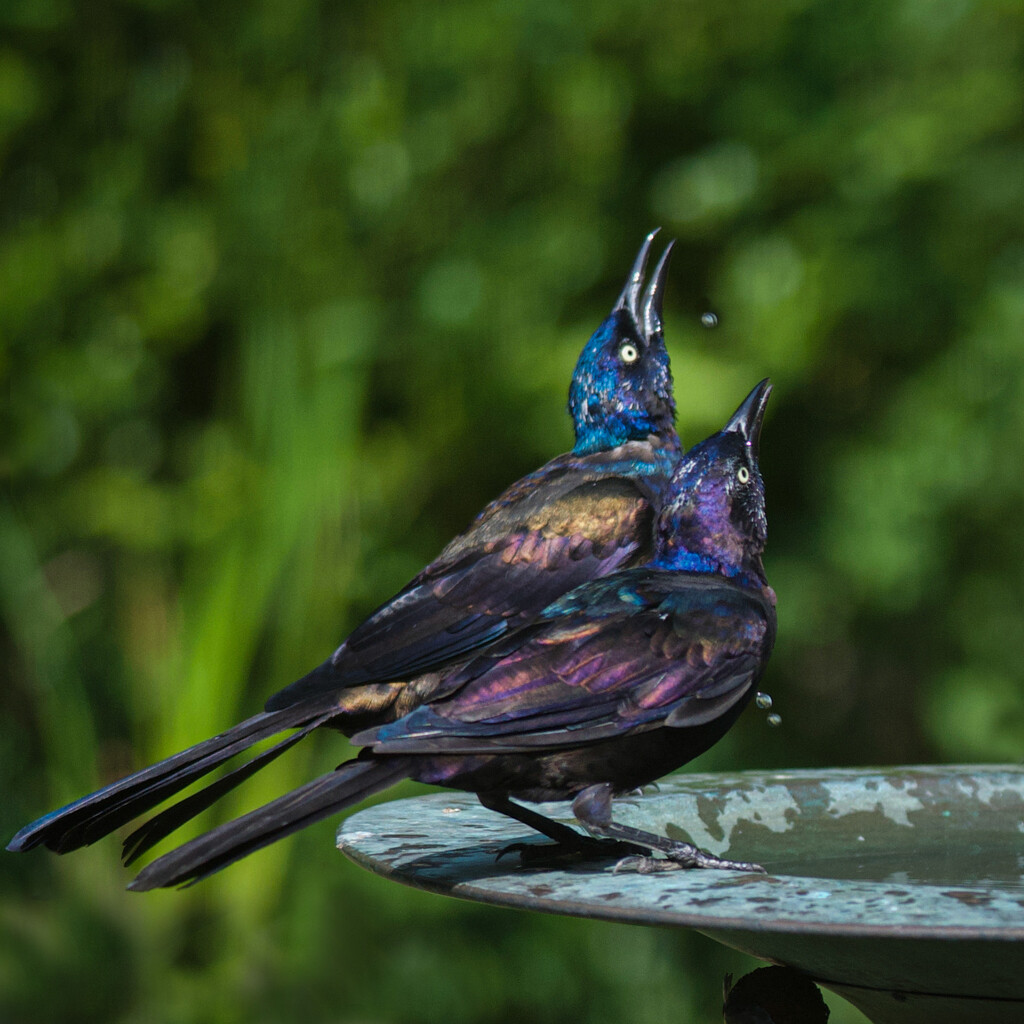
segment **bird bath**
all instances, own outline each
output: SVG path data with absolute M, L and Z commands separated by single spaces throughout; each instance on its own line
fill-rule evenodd
M 1016 766 L 937 766 L 675 776 L 641 797 L 616 801 L 616 820 L 695 843 L 721 856 L 763 863 L 768 875 L 701 870 L 649 875 L 613 872 L 608 863 L 561 869 L 521 868 L 513 855 L 496 861 L 496 853 L 508 844 L 534 838 L 522 824 L 483 809 L 471 795 L 445 793 L 381 804 L 346 819 L 337 844 L 351 859 L 377 873 L 421 889 L 493 904 L 616 921 L 689 927 L 748 954 L 802 970 L 861 1009 L 876 1024 L 1020 1024 L 1024 1016 L 1024 771 Z M 571 822 L 566 803 L 540 806 L 550 817 Z

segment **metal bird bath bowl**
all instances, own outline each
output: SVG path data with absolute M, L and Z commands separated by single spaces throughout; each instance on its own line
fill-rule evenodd
M 769 875 L 700 870 L 651 875 L 613 872 L 609 864 L 560 869 L 523 869 L 515 856 L 496 861 L 496 853 L 508 844 L 534 838 L 523 825 L 483 809 L 472 796 L 445 793 L 377 805 L 345 820 L 337 844 L 354 861 L 382 875 L 430 891 L 500 905 L 618 921 L 689 927 L 754 956 L 798 968 L 858 1006 L 875 1024 L 1021 1024 L 1024 1011 L 1024 769 L 1013 766 L 937 766 L 720 775 L 681 775 L 662 783 L 659 791 L 615 802 L 617 820 L 693 842 L 719 855 L 763 863 Z M 570 822 L 567 803 L 540 807 L 547 815 Z

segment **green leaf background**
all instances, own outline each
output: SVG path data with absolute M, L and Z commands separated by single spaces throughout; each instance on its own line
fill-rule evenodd
M 777 385 L 762 444 L 771 529 L 767 568 L 779 595 L 780 639 L 767 679 L 784 727 L 770 731 L 754 712 L 697 765 L 703 769 L 1020 759 L 1024 745 L 1024 532 L 1024 12 L 1009 0 L 695 0 L 383 2 L 122 0 L 8 0 L 0 10 L 0 647 L 4 672 L 0 821 L 5 837 L 37 814 L 257 711 L 265 696 L 321 660 L 369 610 L 399 587 L 507 483 L 571 444 L 564 396 L 576 353 L 614 300 L 640 239 L 656 223 L 678 240 L 665 312 L 684 440 L 714 431 L 760 377 Z M 548 918 L 445 901 L 368 877 L 335 852 L 325 823 L 185 892 L 129 896 L 113 838 L 75 856 L 0 857 L 0 1018 L 13 1024 L 260 1024 L 278 1022 L 718 1021 L 721 975 L 753 964 L 693 934 Z M 345 741 L 329 735 L 262 773 L 222 813 L 236 812 L 342 760 Z M 834 999 L 834 1021 L 863 1019 Z

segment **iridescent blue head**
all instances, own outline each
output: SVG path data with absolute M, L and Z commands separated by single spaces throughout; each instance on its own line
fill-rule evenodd
M 669 360 L 663 334 L 662 313 L 665 280 L 672 243 L 667 246 L 654 271 L 646 291 L 642 290 L 644 275 L 656 229 L 646 237 L 622 293 L 609 316 L 587 342 L 577 362 L 570 387 L 569 409 L 574 421 L 577 454 L 587 454 L 655 435 L 676 448 L 680 445 L 674 428 L 675 408 Z
M 654 565 L 681 570 L 719 573 L 766 585 L 761 558 L 765 547 L 767 532 L 763 483 L 758 464 L 759 440 L 764 413 L 772 387 L 766 378 L 750 394 L 722 430 L 685 452 L 671 480 L 671 497 L 660 514 L 656 528 Z

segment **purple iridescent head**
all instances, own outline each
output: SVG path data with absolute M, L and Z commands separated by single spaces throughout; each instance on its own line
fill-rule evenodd
M 761 559 L 767 536 L 763 481 L 758 466 L 759 441 L 764 412 L 772 389 L 767 379 L 757 385 L 722 430 L 685 452 L 672 478 L 670 496 L 659 517 L 656 529 L 656 550 L 653 565 L 681 570 L 715 572 L 728 576 L 745 576 L 764 585 L 765 579 Z
M 665 279 L 673 243 L 669 242 L 644 291 L 644 274 L 656 229 L 647 236 L 637 256 L 625 286 L 610 315 L 587 342 L 577 362 L 570 387 L 569 410 L 573 418 L 576 440 L 574 451 L 581 455 L 612 448 L 631 440 L 642 440 L 653 434 L 672 444 L 679 445 L 674 425 L 675 408 L 668 354 L 664 340 L 662 313 Z

